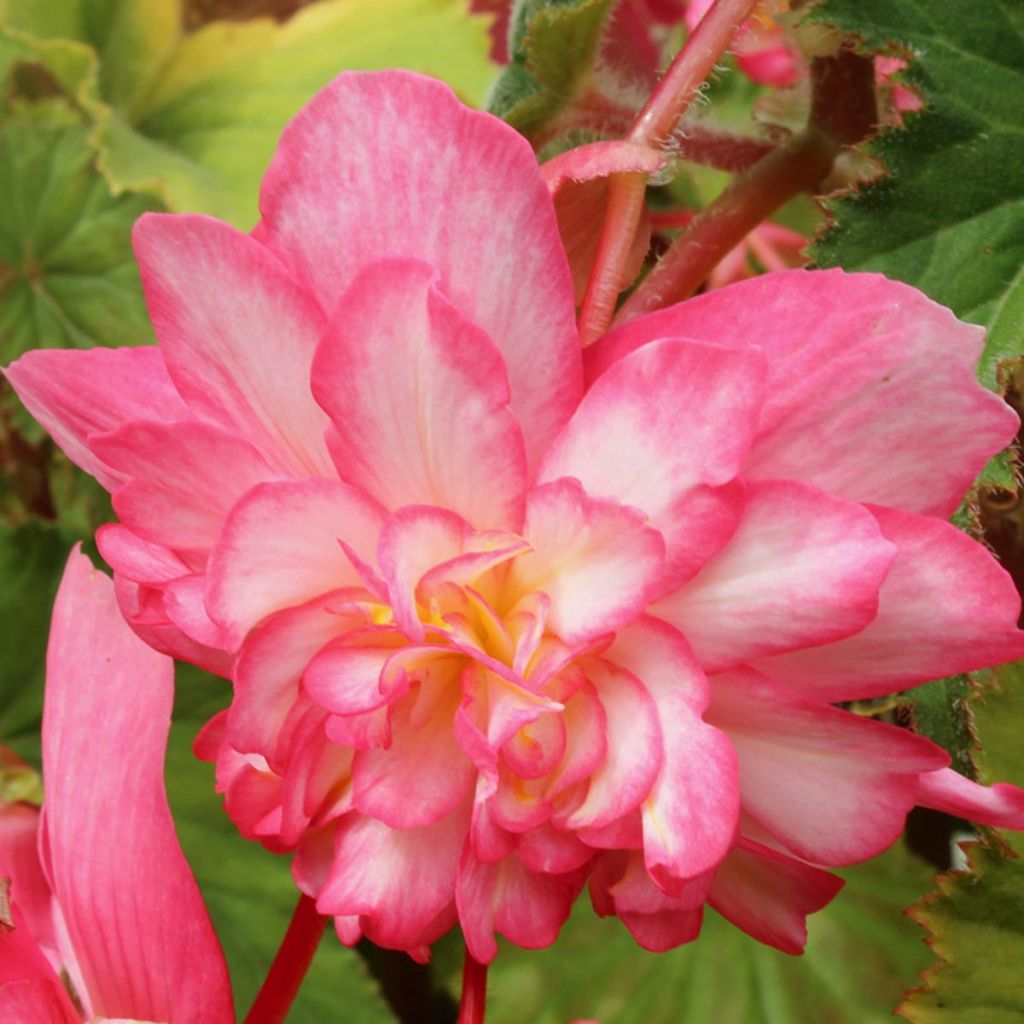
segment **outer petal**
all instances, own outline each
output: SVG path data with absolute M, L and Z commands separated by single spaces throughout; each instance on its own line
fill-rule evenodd
M 705 670 L 711 673 L 765 654 L 819 645 L 863 629 L 877 613 L 879 588 L 893 559 L 894 549 L 881 533 L 871 514 L 856 504 L 789 480 L 751 484 L 740 524 L 728 545 L 691 580 L 674 594 L 652 606 L 652 613 L 676 626 L 687 639 Z
M 153 346 L 135 349 L 39 350 L 27 353 L 3 372 L 30 412 L 46 429 L 71 460 L 110 490 L 124 480 L 123 475 L 107 465 L 90 450 L 88 439 L 94 434 L 109 431 L 131 420 L 181 421 L 191 415 L 170 379 L 161 352 Z
M 528 870 L 515 853 L 495 863 L 483 863 L 475 858 L 467 842 L 460 865 L 456 895 L 459 919 L 469 952 L 479 963 L 489 963 L 498 952 L 494 934 L 498 932 L 519 946 L 529 949 L 543 948 L 554 942 L 582 885 L 582 876 L 578 874 L 555 876 L 538 874 Z
M 951 514 L 988 458 L 1009 443 L 1017 430 L 1017 418 L 1002 401 L 980 385 L 973 374 L 983 341 L 982 329 L 961 322 L 917 290 L 875 274 L 790 270 L 758 276 L 635 320 L 614 331 L 588 351 L 588 376 L 591 380 L 628 352 L 656 338 L 685 337 L 730 347 L 761 347 L 768 360 L 767 398 L 748 471 L 752 477 L 800 479 L 846 497 L 945 517 Z
M 362 492 L 339 482 L 311 480 L 262 484 L 249 491 L 230 513 L 209 563 L 207 604 L 211 617 L 240 640 L 249 629 L 268 614 L 304 602 L 341 587 L 360 586 L 361 580 L 339 541 L 344 541 L 364 560 L 373 557 L 384 512 Z
M 925 738 L 896 727 L 798 697 L 748 669 L 712 677 L 712 702 L 706 718 L 727 733 L 739 756 L 742 809 L 799 857 L 821 864 L 848 864 L 871 857 L 890 845 L 902 831 L 905 816 L 914 804 L 918 773 L 940 769 L 948 763 L 948 754 Z
M 844 885 L 843 879 L 749 841 L 745 841 L 730 853 L 716 874 L 708 901 L 720 913 L 738 927 L 758 940 L 790 954 L 801 954 L 807 941 L 806 916 L 826 906 Z
M 152 1021 L 190 1020 L 200 1024 L 224 1024 L 234 1019 L 226 967 L 195 882 L 178 845 L 163 786 L 163 762 L 173 694 L 173 664 L 148 648 L 122 622 L 108 578 L 95 571 L 84 556 L 73 552 L 56 603 L 48 653 L 48 674 L 43 727 L 43 759 L 46 789 L 43 847 L 54 895 L 61 908 L 94 1014 Z M 131 770 L 126 771 L 118 752 L 131 751 Z
M 916 800 L 917 804 L 939 810 L 975 822 L 1002 828 L 1024 829 L 1024 789 L 1004 782 L 985 787 L 964 777 L 951 768 L 945 768 L 939 771 L 924 773 L 918 777 Z
M 638 512 L 612 500 L 588 498 L 576 480 L 562 479 L 536 488 L 529 496 L 523 534 L 534 550 L 515 559 L 505 586 L 511 600 L 535 590 L 544 591 L 550 600 L 548 627 L 569 644 L 609 632 L 638 615 L 660 582 L 664 561 L 664 544 L 660 535 L 648 526 Z
M 466 319 L 437 288 L 437 271 L 418 260 L 394 259 L 376 262 L 360 272 L 343 297 L 313 365 L 313 394 L 333 420 L 328 444 L 340 475 L 391 509 L 416 503 L 451 508 L 479 528 L 519 528 L 526 475 L 522 431 L 508 407 L 508 381 L 501 354 L 485 333 Z
M 550 199 L 528 142 L 496 118 L 466 109 L 444 84 L 404 72 L 344 74 L 317 95 L 288 126 L 262 185 L 260 236 L 303 281 L 310 283 L 325 310 L 331 311 L 360 268 L 384 256 L 419 259 L 438 269 L 442 293 L 490 336 L 505 358 L 511 387 L 511 405 L 523 426 L 531 466 L 574 409 L 580 393 L 580 357 L 574 322 L 571 282 Z
M 247 442 L 210 425 L 197 422 L 156 423 L 135 420 L 113 432 L 95 437 L 91 449 L 129 481 L 114 494 L 114 507 L 121 522 L 140 537 L 172 549 L 205 552 L 212 547 L 224 519 L 236 501 L 253 485 L 277 477 L 257 451 Z
M 891 509 L 871 508 L 886 538 L 897 547 L 897 556 L 880 590 L 878 616 L 858 634 L 817 649 L 793 652 L 757 663 L 766 673 L 827 701 L 885 695 L 903 686 L 1024 657 L 1024 634 L 1016 628 L 1021 604 L 1012 581 L 988 550 L 948 523 Z
M 322 438 L 327 419 L 309 395 L 309 373 L 314 351 L 325 324 L 317 304 L 298 287 L 271 254 L 249 236 L 206 216 L 146 214 L 138 221 L 132 234 L 149 310 L 170 373 L 183 397 L 197 414 L 250 441 L 276 469 L 292 476 L 335 476 Z
M 678 496 L 701 484 L 720 485 L 734 478 L 743 463 L 755 430 L 763 396 L 764 360 L 757 351 L 741 352 L 669 338 L 651 344 L 617 362 L 589 390 L 569 423 L 556 439 L 542 462 L 540 482 L 575 476 L 591 496 L 609 497 L 644 510 L 656 525 Z
M 51 980 L 21 980 L 0 986 L 0 1018 L 7 1024 L 80 1024 L 80 1020 L 56 976 Z M 7 953 L 0 946 L 0 957 Z
M 454 915 L 450 910 L 454 895 L 459 854 L 467 825 L 466 813 L 456 813 L 427 828 L 395 830 L 374 819 L 354 814 L 343 820 L 338 829 L 333 867 L 319 895 L 317 907 L 324 914 L 357 917 L 366 936 L 385 948 L 410 949 L 433 942 L 454 924 Z
M 726 735 L 701 719 L 708 700 L 708 682 L 681 635 L 665 623 L 646 617 L 620 632 L 605 657 L 625 667 L 641 680 L 654 701 L 664 743 L 664 759 L 653 788 L 642 804 L 645 866 L 653 881 L 667 893 L 678 894 L 680 880 L 696 877 L 714 868 L 723 859 L 736 837 L 739 808 L 739 770 L 735 752 Z

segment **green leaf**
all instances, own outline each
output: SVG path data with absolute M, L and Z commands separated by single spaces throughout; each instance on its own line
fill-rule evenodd
M 912 916 L 930 932 L 929 944 L 942 960 L 924 975 L 924 986 L 915 992 L 898 1008 L 901 1015 L 915 1024 L 1017 1024 L 1024 1019 L 1024 975 L 1019 968 L 1024 959 L 1024 862 L 1007 859 L 979 844 L 970 844 L 969 851 L 970 872 L 954 872 L 940 880 L 938 892 L 925 898 L 912 912 Z
M 1018 0 L 980 0 L 966 7 L 943 0 L 826 0 L 811 16 L 860 37 L 866 49 L 910 54 L 906 80 L 920 91 L 926 105 L 923 112 L 908 116 L 905 127 L 885 132 L 867 148 L 888 169 L 888 174 L 855 194 L 830 202 L 836 224 L 813 250 L 818 265 L 880 271 L 917 286 L 963 318 L 990 328 L 979 374 L 986 385 L 995 389 L 998 362 L 1024 353 L 1024 177 L 1016 171 L 1024 165 L 1024 8 Z
M 47 633 L 51 607 L 71 543 L 56 527 L 35 522 L 15 527 L 0 524 L 0 613 L 0 650 L 4 651 L 0 671 L 0 744 L 11 747 L 24 758 L 38 764 L 38 730 L 41 719 Z
M 529 137 L 585 91 L 592 79 L 605 23 L 612 6 L 611 0 L 525 0 L 517 9 L 511 36 L 511 62 L 496 82 L 489 99 L 488 108 Z
M 920 894 L 931 872 L 899 847 L 874 862 L 846 871 L 848 885 L 830 907 L 810 919 L 808 951 L 803 957 L 789 957 L 754 941 L 710 911 L 701 936 L 695 943 L 661 955 L 642 952 L 618 921 L 597 919 L 583 898 L 556 944 L 546 951 L 524 951 L 505 945 L 491 968 L 488 1021 L 492 1024 L 562 1024 L 575 1018 L 591 1018 L 605 1024 L 757 1024 L 884 1024 L 906 988 L 905 980 L 928 962 L 928 952 L 900 910 Z
M 87 128 L 64 101 L 55 100 L 15 107 L 0 118 L 0 361 L 6 363 L 32 347 L 52 347 L 138 344 L 152 339 L 130 243 L 130 227 L 141 213 L 156 206 L 151 199 L 134 194 L 112 195 L 102 176 L 97 173 Z
M 485 20 L 470 17 L 464 0 L 322 0 L 305 8 L 283 24 L 266 17 L 242 22 L 213 22 L 191 33 L 182 32 L 180 3 L 175 0 L 112 0 L 70 3 L 75 15 L 33 17 L 18 0 L 7 0 L 10 23 L 37 33 L 62 32 L 93 47 L 100 56 L 99 101 L 85 103 L 97 126 L 95 138 L 102 152 L 101 166 L 115 190 L 151 191 L 173 210 L 201 210 L 249 228 L 256 219 L 258 186 L 283 126 L 313 94 L 342 70 L 403 67 L 446 79 L 466 101 L 480 102 L 492 76 Z M 65 6 L 65 0 L 41 0 L 43 10 Z
M 227 817 L 215 795 L 212 766 L 197 762 L 190 747 L 201 722 L 226 702 L 228 683 L 179 665 L 174 723 L 168 749 L 167 775 L 169 797 L 181 843 L 196 876 L 225 952 L 233 982 L 239 1019 L 249 1007 L 273 959 L 298 897 L 287 860 L 243 839 Z M 288 1017 L 289 1024 L 313 1024 L 342 1019 L 351 1024 L 383 1024 L 394 1021 L 358 954 L 342 946 L 329 927 L 301 991 Z
M 975 778 L 977 773 L 974 757 L 977 747 L 977 739 L 973 726 L 972 702 L 978 689 L 968 675 L 958 675 L 924 684 L 904 693 L 899 702 L 909 709 L 914 730 L 941 746 L 951 755 L 953 768 L 970 778 Z

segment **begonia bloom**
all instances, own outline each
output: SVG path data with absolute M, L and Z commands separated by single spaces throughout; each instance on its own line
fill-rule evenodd
M 0 838 L 0 874 L 11 875 L 12 927 L 0 921 L 0 1019 L 6 1024 L 80 1024 L 81 1020 L 170 1024 L 233 1024 L 234 1015 L 225 962 L 195 882 L 179 846 L 164 791 L 163 766 L 173 693 L 173 662 L 138 640 L 118 614 L 112 582 L 76 550 L 70 557 L 55 605 L 48 653 L 43 732 L 43 765 L 46 790 L 37 862 L 6 834 Z M 73 987 L 80 1011 L 70 998 L 46 952 L 56 933 L 59 963 Z M 49 922 L 40 914 L 39 888 L 50 895 Z M 40 866 L 46 882 L 32 882 Z
M 231 676 L 234 701 L 200 736 L 199 753 L 214 760 L 228 811 L 244 834 L 294 856 L 294 876 L 347 943 L 369 939 L 417 955 L 458 922 L 477 961 L 494 956 L 496 932 L 527 948 L 550 944 L 586 883 L 598 912 L 617 914 L 646 948 L 665 949 L 696 937 L 706 903 L 761 940 L 794 953 L 805 943 L 805 916 L 830 901 L 841 882 L 825 869 L 871 857 L 896 840 L 914 803 L 1024 827 L 1024 793 L 1011 787 L 992 792 L 952 775 L 945 752 L 921 737 L 833 706 L 1024 655 L 1016 590 L 987 550 L 945 522 L 988 458 L 1013 438 L 1017 417 L 973 376 L 983 335 L 913 289 L 878 275 L 780 270 L 626 323 L 582 354 L 574 326 L 573 285 L 551 198 L 530 146 L 504 123 L 464 108 L 444 85 L 404 72 L 341 75 L 287 127 L 263 185 L 260 224 L 248 235 L 204 216 L 146 215 L 134 235 L 158 349 L 31 352 L 7 370 L 12 385 L 73 460 L 110 487 L 119 520 L 98 535 L 128 621 L 152 646 Z

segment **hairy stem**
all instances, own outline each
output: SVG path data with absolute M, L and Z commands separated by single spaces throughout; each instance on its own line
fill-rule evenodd
M 657 146 L 664 143 L 679 118 L 686 110 L 728 46 L 738 28 L 754 7 L 756 0 L 717 0 L 681 50 L 641 111 L 628 137 L 630 141 L 644 145 Z M 611 319 L 621 286 L 632 241 L 640 222 L 646 186 L 646 175 L 631 172 L 611 176 L 604 225 L 580 312 L 579 328 L 582 345 L 587 346 L 603 333 Z
M 465 954 L 463 973 L 462 992 L 459 1010 L 458 1024 L 484 1024 L 485 1014 L 487 975 L 487 965 L 478 963 L 467 950 Z
M 702 284 L 716 264 L 763 220 L 799 192 L 813 189 L 828 173 L 843 146 L 864 139 L 876 125 L 876 113 L 872 62 L 845 47 L 832 57 L 816 58 L 812 63 L 812 108 L 808 126 L 783 146 L 766 156 L 742 175 L 689 223 L 622 307 L 614 320 L 618 324 L 687 298 Z
M 285 1019 L 306 975 L 323 933 L 327 919 L 316 911 L 315 900 L 303 894 L 298 902 L 290 923 L 270 969 L 245 1020 L 245 1024 L 281 1024 Z

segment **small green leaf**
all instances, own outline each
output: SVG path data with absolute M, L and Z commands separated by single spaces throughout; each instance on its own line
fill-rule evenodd
M 489 109 L 529 137 L 582 93 L 592 79 L 605 23 L 612 6 L 611 0 L 528 0 L 518 6 L 511 36 L 511 61 L 494 86 L 489 101 Z
M 56 527 L 36 522 L 14 527 L 0 525 L 0 642 L 3 658 L 0 668 L 0 744 L 12 747 L 18 754 L 38 764 L 38 730 L 41 719 L 47 633 L 51 607 L 71 543 Z
M 899 1008 L 899 1014 L 915 1024 L 1017 1024 L 1024 1019 L 1024 975 L 1019 968 L 1024 961 L 1024 862 L 1007 859 L 979 844 L 970 844 L 969 851 L 970 872 L 955 872 L 940 879 L 938 892 L 925 897 L 912 911 L 912 917 L 930 932 L 929 944 L 941 960 L 924 975 L 924 986 L 912 993 Z
M 899 702 L 909 710 L 914 730 L 941 746 L 950 754 L 954 769 L 970 778 L 975 778 L 977 773 L 974 757 L 977 747 L 977 739 L 973 726 L 972 703 L 978 689 L 968 675 L 958 675 L 924 684 L 904 693 Z
M 575 1018 L 590 1018 L 605 1024 L 789 1024 L 885 1024 L 906 987 L 905 980 L 928 962 L 928 952 L 900 911 L 921 893 L 932 873 L 898 846 L 872 863 L 847 870 L 848 884 L 830 907 L 809 919 L 808 952 L 802 957 L 790 957 L 757 943 L 709 910 L 702 935 L 695 943 L 661 955 L 642 952 L 618 921 L 597 919 L 583 898 L 556 944 L 545 951 L 524 951 L 505 945 L 491 968 L 488 1019 L 495 1024 L 562 1024 Z
M 905 127 L 885 132 L 867 148 L 889 173 L 855 194 L 830 202 L 835 225 L 813 251 L 819 265 L 879 271 L 917 286 L 967 320 L 989 327 L 990 333 L 979 371 L 984 384 L 995 389 L 998 362 L 1024 353 L 1024 175 L 1017 173 L 1024 163 L 1024 8 L 1018 0 L 978 0 L 967 8 L 939 0 L 825 0 L 811 16 L 859 37 L 868 50 L 910 54 L 906 80 L 919 90 L 926 104 L 923 112 L 908 116 Z
M 252 1002 L 280 943 L 299 895 L 290 874 L 288 858 L 277 856 L 242 838 L 225 814 L 215 793 L 212 766 L 196 761 L 190 746 L 201 723 L 229 698 L 228 683 L 179 666 L 175 714 L 168 751 L 167 774 L 169 797 L 181 843 L 197 878 L 227 958 L 240 1020 Z M 343 1020 L 348 1024 L 383 1024 L 394 1021 L 359 955 L 341 945 L 329 927 L 287 1021 L 291 1024 L 322 1024 L 326 1021 Z

